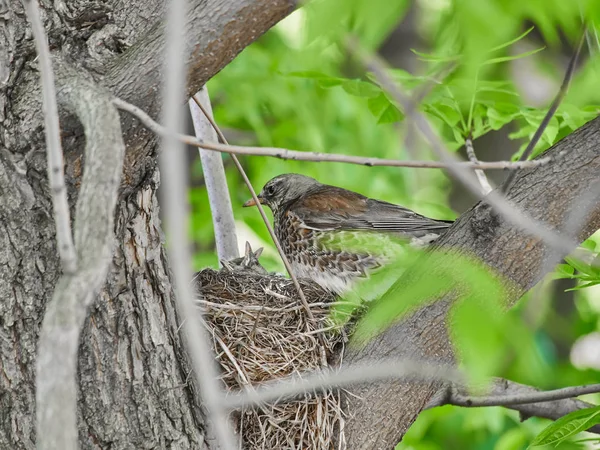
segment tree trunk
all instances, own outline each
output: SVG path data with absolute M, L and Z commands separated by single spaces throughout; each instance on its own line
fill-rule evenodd
M 115 230 L 117 242 L 112 269 L 87 319 L 80 343 L 79 368 L 79 433 L 82 448 L 212 448 L 214 443 L 190 380 L 190 369 L 182 348 L 169 271 L 164 252 L 156 196 L 159 177 L 156 166 L 155 138 L 130 117 L 123 115 L 122 128 L 128 145 Z M 60 274 L 51 201 L 49 195 L 39 82 L 35 49 L 20 0 L 8 0 L 8 10 L 0 12 L 0 448 L 35 449 L 35 361 L 38 336 L 44 312 Z M 158 0 L 92 2 L 84 0 L 66 3 L 41 0 L 42 15 L 51 49 L 70 58 L 69 62 L 117 95 L 158 117 L 161 82 L 164 4 Z M 294 2 L 283 0 L 190 0 L 187 40 L 191 54 L 189 61 L 188 92 L 195 92 L 245 47 L 294 9 Z M 73 116 L 60 115 L 70 204 L 74 206 L 83 166 L 83 133 Z

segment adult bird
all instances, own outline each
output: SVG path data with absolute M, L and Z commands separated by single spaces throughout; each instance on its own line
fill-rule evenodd
M 450 226 L 452 222 L 427 218 L 401 206 L 378 200 L 338 187 L 323 184 L 312 178 L 298 174 L 282 174 L 268 181 L 258 196 L 259 203 L 269 206 L 273 212 L 275 232 L 296 276 L 311 279 L 325 289 L 341 294 L 350 289 L 361 278 L 366 278 L 377 269 L 392 261 L 400 248 L 407 242 L 414 246 L 426 245 L 436 239 Z M 244 207 L 255 206 L 256 202 L 252 199 L 244 203 Z

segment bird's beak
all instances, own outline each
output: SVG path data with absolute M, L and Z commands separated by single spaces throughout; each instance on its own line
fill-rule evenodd
M 254 199 L 251 199 L 249 200 L 243 204 L 243 208 L 244 207 L 256 206 L 256 201 L 255 203 Z M 265 203 L 264 198 L 259 195 L 257 198 L 259 201 L 259 203 L 263 204 Z

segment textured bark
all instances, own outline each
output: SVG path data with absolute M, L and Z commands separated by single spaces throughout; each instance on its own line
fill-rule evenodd
M 168 266 L 164 254 L 155 193 L 158 185 L 154 137 L 128 116 L 122 116 L 122 128 L 128 144 L 120 204 L 117 209 L 115 230 L 117 243 L 113 264 L 105 286 L 90 312 L 81 338 L 79 364 L 80 387 L 79 431 L 82 448 L 205 448 L 212 438 L 190 382 L 189 369 L 178 334 L 180 322 L 176 316 Z M 34 47 L 20 0 L 8 0 L 8 10 L 0 1 L 0 448 L 27 449 L 35 448 L 35 360 L 38 335 L 44 312 L 60 273 L 48 185 L 39 82 Z M 41 0 L 42 16 L 52 50 L 60 53 L 100 84 L 158 117 L 163 42 L 161 30 L 165 1 L 146 0 L 94 2 L 81 0 L 66 2 Z M 189 92 L 194 92 L 250 43 L 293 10 L 294 2 L 285 0 L 191 0 L 187 41 L 193 51 L 190 59 Z M 62 113 L 61 123 L 71 206 L 75 203 L 83 165 L 83 132 L 74 118 Z
M 551 164 L 519 173 L 508 195 L 509 200 L 528 213 L 532 218 L 545 222 L 558 231 L 563 230 L 565 222 L 574 205 L 600 177 L 600 118 L 596 118 L 555 145 L 546 155 L 557 157 Z M 438 242 L 437 247 L 451 247 L 476 256 L 508 280 L 509 293 L 508 300 L 510 306 L 540 280 L 549 248 L 535 236 L 530 236 L 494 214 L 486 204 L 479 203 L 460 217 L 456 224 Z M 397 382 L 362 385 L 352 391 L 357 395 L 348 398 L 348 411 L 352 414 L 345 424 L 349 449 L 386 449 L 394 447 L 440 387 L 439 383 L 412 384 Z M 452 296 L 442 301 L 438 301 L 388 329 L 362 349 L 351 351 L 344 361 L 348 364 L 362 363 L 387 357 L 407 357 L 451 364 L 454 360 L 453 350 L 447 335 L 446 318 Z M 582 241 L 600 228 L 600 199 L 595 199 L 584 227 L 577 235 L 578 241 Z M 409 272 L 399 280 L 396 286 L 401 287 L 403 283 L 415 281 Z

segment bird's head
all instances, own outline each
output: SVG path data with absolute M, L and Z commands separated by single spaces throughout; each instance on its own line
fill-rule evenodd
M 283 174 L 275 177 L 266 183 L 261 192 L 257 196 L 260 203 L 269 206 L 275 212 L 279 211 L 286 205 L 296 200 L 314 188 L 321 185 L 317 180 L 300 174 Z M 242 206 L 247 207 L 256 205 L 255 199 L 250 199 Z

